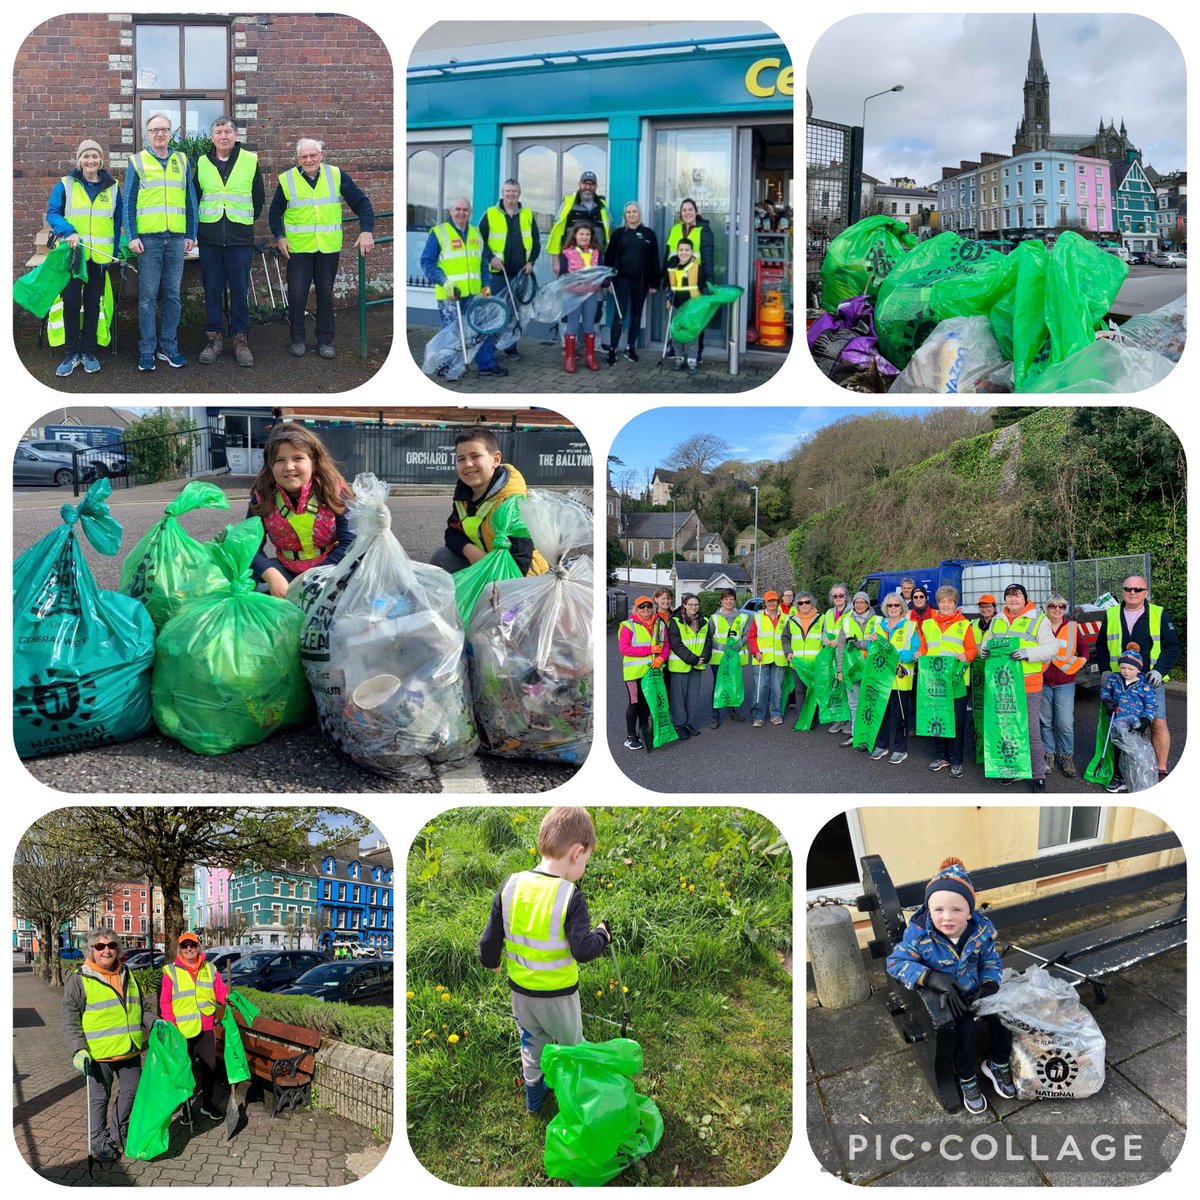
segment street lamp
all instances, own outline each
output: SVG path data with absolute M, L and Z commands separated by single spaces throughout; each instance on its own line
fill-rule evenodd
M 759 495 L 759 485 L 752 485 L 755 503 L 754 512 L 754 536 L 752 582 L 752 597 L 757 597 L 758 593 L 757 584 L 758 525 Z
M 862 124 L 863 134 L 863 147 L 865 153 L 865 128 L 866 106 L 868 101 L 873 98 L 892 92 L 899 92 L 904 90 L 904 85 L 898 84 L 892 87 L 866 97 L 863 102 Z

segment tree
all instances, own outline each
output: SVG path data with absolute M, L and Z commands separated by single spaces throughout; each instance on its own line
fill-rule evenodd
M 710 433 L 698 433 L 690 436 L 673 447 L 665 463 L 666 467 L 682 472 L 686 478 L 698 478 L 711 472 L 718 462 L 722 460 L 731 447 L 725 439 Z
M 672 566 L 675 560 L 675 553 L 669 549 L 655 555 L 652 560 L 653 566 L 658 569 L 664 569 L 669 570 Z
M 367 819 L 347 810 L 323 810 L 312 807 L 285 808 L 124 806 L 69 809 L 72 840 L 77 853 L 101 856 L 101 862 L 136 863 L 138 874 L 150 874 L 162 889 L 164 898 L 164 941 L 169 958 L 176 954 L 178 934 L 184 929 L 180 886 L 195 865 L 220 868 L 266 869 L 284 860 L 302 863 L 370 832 Z M 221 913 L 221 928 L 230 928 L 231 913 Z M 316 834 L 316 842 L 309 842 L 309 834 Z
M 240 909 L 231 909 L 226 922 L 226 934 L 231 944 L 239 944 L 241 937 L 245 936 L 249 928 L 249 921 L 244 911 Z
M 319 909 L 314 906 L 303 913 L 302 927 L 304 932 L 310 939 L 312 948 L 317 949 L 321 942 L 322 934 L 331 928 L 331 921 L 329 909 Z
M 123 438 L 123 444 L 131 460 L 130 473 L 138 477 L 140 483 L 158 482 L 191 474 L 193 455 L 200 439 L 195 423 L 185 416 L 160 412 L 151 414 L 129 423 Z
M 73 845 L 71 836 L 73 824 L 69 809 L 55 811 L 33 823 L 21 839 L 14 858 L 13 875 L 14 913 L 34 924 L 40 945 L 40 971 L 47 980 L 60 987 L 63 981 L 58 936 L 64 924 L 69 925 L 76 915 L 96 902 L 103 893 L 104 870 L 100 862 L 85 849 L 82 853 Z

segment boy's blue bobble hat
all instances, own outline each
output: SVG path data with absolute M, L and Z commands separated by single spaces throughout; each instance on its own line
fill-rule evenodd
M 964 865 L 958 857 L 947 857 L 925 889 L 925 901 L 927 905 L 932 894 L 939 891 L 949 891 L 961 896 L 967 901 L 971 914 L 975 909 L 975 890 Z
M 1140 672 L 1143 668 L 1143 660 L 1136 642 L 1132 642 L 1126 645 L 1125 651 L 1121 655 L 1118 661 L 1118 665 L 1132 665 Z

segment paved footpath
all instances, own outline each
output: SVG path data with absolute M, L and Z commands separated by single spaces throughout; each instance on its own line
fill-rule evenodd
M 111 1165 L 96 1164 L 90 1181 L 87 1172 L 87 1123 L 82 1076 L 72 1068 L 60 1026 L 61 990 L 44 983 L 21 959 L 13 958 L 14 1052 L 14 1137 L 21 1156 L 40 1176 L 55 1183 L 76 1186 L 331 1186 L 352 1182 L 367 1174 L 380 1161 L 386 1148 L 369 1130 L 328 1112 L 310 1108 L 281 1113 L 273 1122 L 263 1104 L 252 1101 L 247 1108 L 247 1123 L 230 1144 L 224 1141 L 224 1125 L 199 1116 L 193 1133 L 178 1121 L 172 1123 L 168 1150 L 150 1163 L 123 1158 Z M 215 1097 L 223 1110 L 225 1093 L 219 1083 Z

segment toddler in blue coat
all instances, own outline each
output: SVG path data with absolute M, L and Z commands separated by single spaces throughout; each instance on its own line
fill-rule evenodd
M 975 1021 L 968 1006 L 976 999 L 997 992 L 1003 966 L 996 945 L 996 930 L 986 915 L 975 912 L 975 890 L 961 859 L 949 856 L 925 888 L 925 905 L 912 916 L 900 943 L 893 948 L 886 962 L 887 973 L 909 989 L 926 988 L 940 995 L 940 1005 L 955 1019 L 955 1066 L 966 1110 L 974 1115 L 985 1112 L 988 1104 L 978 1084 L 975 1066 Z M 1009 1098 L 1017 1096 L 1010 1069 L 1011 1035 L 995 1016 L 988 1016 L 989 1053 L 981 1068 L 999 1095 Z

